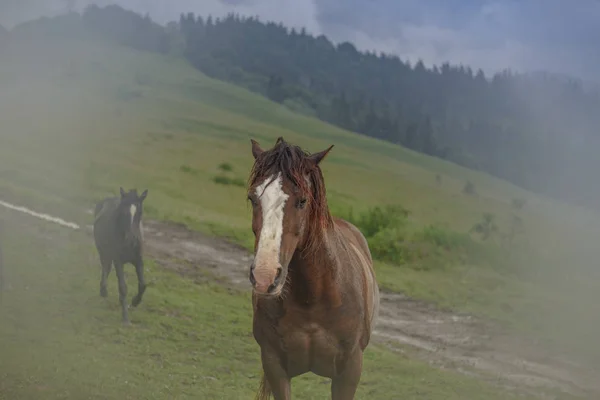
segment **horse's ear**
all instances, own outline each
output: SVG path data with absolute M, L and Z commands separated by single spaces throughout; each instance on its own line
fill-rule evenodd
M 334 145 L 329 146 L 327 149 L 320 152 L 316 153 L 313 154 L 308 157 L 315 165 L 319 165 L 320 162 L 324 159 L 334 146 Z
M 283 138 L 284 137 L 279 136 L 281 137 L 278 137 L 276 141 L 276 145 L 280 143 L 284 143 L 285 142 Z
M 120 189 L 120 193 L 121 197 L 125 197 L 126 194 L 123 188 L 121 186 Z
M 143 202 L 147 196 L 148 192 L 147 188 L 146 190 L 144 190 L 142 194 L 140 196 L 140 201 L 142 201 Z
M 251 139 L 252 149 L 252 153 L 254 158 L 257 159 L 264 151 L 260 146 L 255 140 Z

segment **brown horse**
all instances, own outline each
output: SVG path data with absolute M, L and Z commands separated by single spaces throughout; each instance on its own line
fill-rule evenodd
M 319 165 L 333 146 L 321 152 L 311 155 L 279 138 L 272 149 L 265 151 L 252 139 L 252 151 L 255 161 L 250 177 L 248 196 L 253 208 L 252 228 L 255 236 L 255 256 L 249 275 L 253 288 L 253 334 L 261 349 L 263 376 L 257 399 L 268 399 L 272 393 L 276 400 L 291 399 L 291 378 L 309 372 L 332 379 L 331 392 L 333 400 L 353 399 L 361 376 L 364 351 L 369 342 L 379 309 L 379 292 L 373 268 L 371 255 L 365 238 L 355 226 L 343 220 L 332 218 L 327 205 L 324 181 Z

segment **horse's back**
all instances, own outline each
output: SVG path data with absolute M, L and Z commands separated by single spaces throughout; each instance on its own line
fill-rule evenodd
M 99 251 L 101 247 L 107 247 L 111 242 L 113 236 L 114 222 L 114 215 L 118 207 L 119 199 L 115 197 L 107 197 L 98 202 L 95 207 L 94 216 L 94 229 L 93 229 L 95 241 Z
M 119 199 L 116 197 L 107 197 L 98 202 L 95 207 L 94 216 L 94 224 L 101 223 L 105 223 L 113 220 L 119 205 Z
M 369 263 L 372 267 L 372 256 L 366 239 L 360 230 L 353 224 L 343 219 L 339 218 L 335 218 L 334 221 L 336 225 L 340 228 L 342 228 L 341 231 L 346 238 L 351 240 L 356 245 L 357 245 L 365 257 L 367 257 Z
M 349 247 L 356 255 L 360 262 L 364 285 L 363 296 L 365 299 L 365 308 L 368 313 L 369 337 L 376 323 L 379 311 L 379 305 L 380 299 L 379 290 L 373 265 L 373 261 L 367 240 L 357 227 L 351 223 L 340 218 L 334 219 L 339 231 L 349 242 Z

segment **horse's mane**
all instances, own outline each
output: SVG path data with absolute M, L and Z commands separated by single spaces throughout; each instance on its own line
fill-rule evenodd
M 289 144 L 280 137 L 273 148 L 265 151 L 257 157 L 250 173 L 248 188 L 252 189 L 259 179 L 275 175 L 281 172 L 282 176 L 290 180 L 308 200 L 307 204 L 309 213 L 307 240 L 305 251 L 310 252 L 315 252 L 323 242 L 323 234 L 333 226 L 333 220 L 329 212 L 326 197 L 326 190 L 322 173 L 318 165 L 309 159 L 310 154 L 304 151 L 298 146 Z M 308 181 L 304 178 L 308 177 Z

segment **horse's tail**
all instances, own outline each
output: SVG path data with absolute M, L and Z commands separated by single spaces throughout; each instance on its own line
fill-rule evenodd
M 103 200 L 96 203 L 94 213 L 94 217 L 97 217 L 102 209 L 104 205 L 105 201 L 106 200 Z
M 255 398 L 255 400 L 269 400 L 271 396 L 272 392 L 268 382 L 264 374 L 263 375 L 260 384 L 259 389 Z

